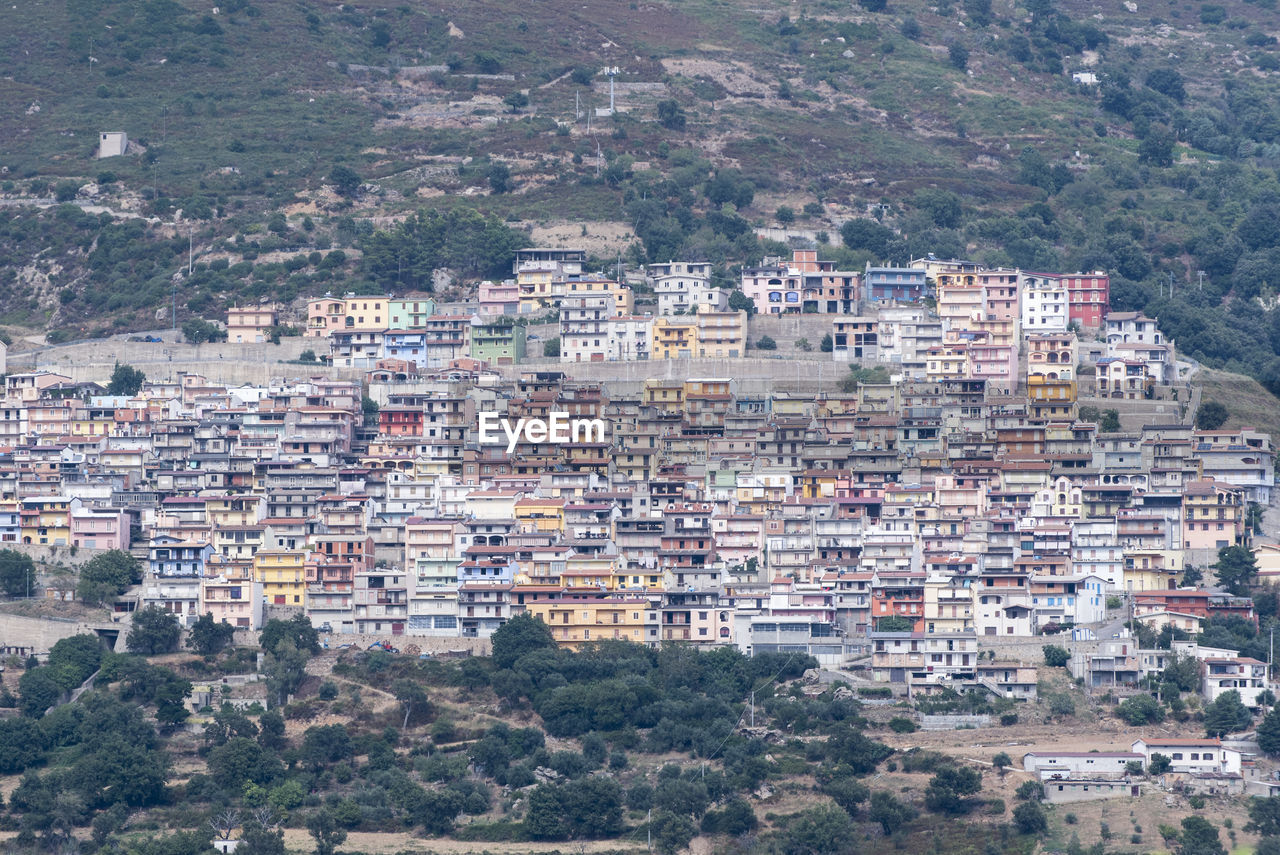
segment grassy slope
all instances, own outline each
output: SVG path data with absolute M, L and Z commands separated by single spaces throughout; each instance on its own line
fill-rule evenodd
M 193 0 L 69 0 L 0 10 L 0 65 L 12 79 L 0 88 L 0 164 L 7 179 L 85 179 L 109 168 L 127 194 L 152 189 L 178 202 L 203 195 L 226 213 L 206 235 L 207 242 L 259 230 L 269 212 L 314 195 L 334 166 L 344 162 L 380 188 L 357 203 L 353 214 L 396 214 L 423 204 L 472 206 L 526 224 L 620 219 L 624 188 L 593 183 L 596 151 L 630 155 L 668 177 L 678 177 L 676 158 L 662 159 L 660 146 L 695 148 L 715 165 L 739 166 L 759 187 L 748 219 L 766 225 L 778 205 L 822 200 L 825 213 L 798 225 L 834 232 L 843 220 L 882 200 L 899 203 L 921 187 L 948 188 L 985 213 L 1019 210 L 1043 194 L 1015 180 L 1022 146 L 1035 145 L 1050 163 L 1065 162 L 1077 176 L 1092 168 L 1133 172 L 1137 149 L 1127 124 L 1100 110 L 1096 93 L 1073 86 L 1066 75 L 1031 70 L 1011 58 L 1005 46 L 1027 16 L 1022 4 L 993 0 L 993 24 L 976 28 L 957 3 L 944 12 L 924 0 L 891 0 L 886 14 L 867 14 L 858 5 L 828 0 L 801 5 L 781 0 L 685 0 L 662 2 L 543 0 L 531 7 L 490 0 L 423 4 L 377 0 L 354 4 L 229 0 L 215 17 Z M 1187 108 L 1221 98 L 1224 80 L 1273 77 L 1247 68 L 1255 55 L 1275 47 L 1243 48 L 1244 34 L 1270 31 L 1275 14 L 1240 0 L 1224 1 L 1231 24 L 1202 25 L 1197 4 L 1156 0 L 1130 14 L 1120 0 L 1068 0 L 1057 7 L 1108 32 L 1102 63 L 1177 67 L 1188 84 Z M 1125 207 L 1146 249 L 1174 259 L 1208 204 L 1175 185 L 1154 181 L 1132 186 L 1073 184 L 1055 204 L 1062 265 L 1076 265 L 1093 217 Z M 589 109 L 607 104 L 606 84 L 573 82 L 570 69 L 619 65 L 622 83 L 662 84 L 662 92 L 622 90 L 623 115 L 557 134 L 555 121 L 571 122 L 575 93 Z M 424 174 L 419 166 L 488 155 L 511 163 L 515 193 L 488 196 L 484 170 Z M 97 132 L 120 128 L 148 147 L 148 158 L 93 159 Z M 685 131 L 671 131 L 654 122 L 657 100 L 675 97 L 689 115 Z M 967 234 L 965 252 L 1000 263 L 997 238 Z M 971 50 L 967 72 L 947 63 L 947 46 L 957 41 Z M 501 101 L 516 90 L 528 92 L 530 107 L 514 116 Z M 1086 56 L 1069 53 L 1061 63 L 1066 71 L 1084 67 Z M 908 17 L 919 23 L 919 39 L 899 34 Z M 49 294 L 78 273 L 70 263 Z M 784 14 L 796 20 L 796 32 L 779 32 Z M 320 199 L 318 225 L 336 211 Z M 495 68 L 512 80 L 473 76 Z
M 1265 389 L 1254 379 L 1238 374 L 1214 370 L 1201 370 L 1193 380 L 1202 387 L 1202 401 L 1217 401 L 1225 405 L 1230 413 L 1226 427 L 1252 427 L 1269 432 L 1275 441 L 1280 441 L 1280 400 Z

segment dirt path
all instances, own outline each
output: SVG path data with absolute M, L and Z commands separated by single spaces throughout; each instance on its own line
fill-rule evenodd
M 488 852 L 515 855 L 522 853 L 548 853 L 552 852 L 579 853 L 641 851 L 645 849 L 643 840 L 637 842 L 622 840 L 555 842 L 469 842 L 444 839 L 426 839 L 403 833 L 352 832 L 340 849 L 361 851 L 370 855 L 394 855 L 401 852 L 446 853 L 453 855 Z M 314 841 L 304 829 L 284 829 L 284 841 L 287 848 L 296 852 L 310 852 L 314 850 Z

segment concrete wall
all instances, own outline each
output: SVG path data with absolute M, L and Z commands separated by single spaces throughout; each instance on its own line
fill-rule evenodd
M 163 335 L 166 341 L 159 343 L 128 342 L 122 339 L 109 339 L 49 347 L 18 353 L 10 352 L 8 360 L 9 372 L 46 370 L 70 376 L 74 381 L 108 381 L 117 363 L 128 364 L 143 371 L 151 379 L 169 379 L 181 372 L 202 374 L 212 380 L 233 384 L 266 383 L 274 377 L 301 378 L 321 374 L 337 379 L 362 379 L 365 369 L 348 369 L 290 363 L 298 358 L 303 350 L 312 349 L 319 357 L 328 352 L 328 340 L 298 337 L 283 338 L 280 345 L 223 343 L 195 345 L 173 343 L 170 335 Z
M 963 727 L 985 727 L 990 724 L 991 716 L 983 714 L 984 715 L 922 715 L 920 725 L 922 730 L 931 731 L 954 730 Z
M 822 390 L 834 391 L 848 370 L 843 366 L 836 366 L 829 360 L 821 361 L 815 358 L 818 354 L 807 354 L 807 360 L 773 358 L 657 360 L 628 362 L 562 363 L 555 361 L 528 362 L 517 366 L 501 366 L 497 368 L 507 377 L 518 377 L 523 371 L 561 371 L 574 378 L 607 382 L 621 394 L 639 390 L 646 379 L 731 378 L 736 380 L 738 394 L 761 394 L 777 389 L 807 392 Z
M 37 654 L 46 654 L 57 641 L 81 634 L 96 634 L 96 629 L 108 627 L 119 632 L 116 650 L 123 650 L 128 623 L 110 624 L 96 624 L 61 618 L 39 618 L 0 613 L 0 647 L 30 647 Z

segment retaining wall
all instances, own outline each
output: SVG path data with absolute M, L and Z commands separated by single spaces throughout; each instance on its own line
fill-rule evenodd
M 979 715 L 922 715 L 920 725 L 922 730 L 931 731 L 955 730 L 964 727 L 985 727 L 990 725 L 991 715 L 981 714 Z

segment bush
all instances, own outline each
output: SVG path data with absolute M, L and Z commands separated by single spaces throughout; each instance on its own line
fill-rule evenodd
M 888 722 L 888 726 L 896 733 L 911 733 L 918 730 L 916 723 L 908 718 L 899 716 L 893 718 Z
M 1040 784 L 1034 780 L 1028 780 L 1019 785 L 1016 791 L 1017 798 L 1024 800 L 1039 799 L 1042 794 L 1042 789 Z
M 1017 806 L 1013 812 L 1014 823 L 1020 832 L 1024 834 L 1039 834 L 1048 830 L 1047 818 L 1043 809 L 1038 802 L 1030 801 Z
M 1054 645 L 1044 645 L 1042 649 L 1044 657 L 1045 664 L 1051 667 L 1066 667 L 1070 661 L 1071 656 L 1069 651 L 1065 648 Z
M 766 335 L 761 337 L 756 343 L 755 347 L 759 350 L 763 350 L 772 351 L 777 349 L 777 345 L 774 339 Z
M 1002 727 L 1009 727 L 1017 724 L 1019 720 L 1017 713 L 1006 713 L 1001 715 L 999 720 Z

